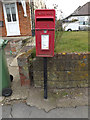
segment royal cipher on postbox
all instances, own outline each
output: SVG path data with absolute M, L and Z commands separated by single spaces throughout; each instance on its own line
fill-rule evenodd
M 36 44 L 36 56 L 41 57 L 53 57 L 54 55 L 54 49 L 55 33 L 55 10 L 53 9 L 37 9 L 35 12 L 35 28 Z

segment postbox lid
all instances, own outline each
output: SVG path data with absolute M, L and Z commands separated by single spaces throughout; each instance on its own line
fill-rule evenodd
M 55 14 L 55 9 L 36 9 L 35 12 L 36 16 L 35 14 L 36 18 L 40 17 L 38 18 L 46 18 L 44 17 L 49 18 L 54 18 Z

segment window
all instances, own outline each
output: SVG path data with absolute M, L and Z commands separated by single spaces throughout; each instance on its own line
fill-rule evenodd
M 83 25 L 85 25 L 85 21 L 84 20 Z
M 7 21 L 10 22 L 11 22 L 11 18 L 10 9 L 10 5 L 9 4 L 5 4 L 6 11 L 7 17 Z
M 87 22 L 85 21 L 80 21 L 80 25 L 87 25 Z
M 12 19 L 14 21 L 16 21 L 16 15 L 15 4 L 13 3 L 9 5 L 11 6 Z
M 5 7 L 7 16 L 7 20 L 8 22 L 12 22 L 17 21 L 16 18 L 16 12 L 15 3 L 10 3 L 12 4 L 5 4 Z

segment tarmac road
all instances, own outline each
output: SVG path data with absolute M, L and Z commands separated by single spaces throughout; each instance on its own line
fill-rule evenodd
M 74 108 L 57 108 L 50 111 L 48 113 L 43 110 L 40 110 L 35 107 L 33 107 L 29 106 L 24 103 L 16 103 L 12 105 L 6 105 L 2 106 L 2 117 L 5 118 L 88 118 L 88 106 L 82 106 Z M 0 109 L 1 111 L 1 107 L 0 105 Z M 0 113 L 0 117 L 1 119 L 1 115 Z

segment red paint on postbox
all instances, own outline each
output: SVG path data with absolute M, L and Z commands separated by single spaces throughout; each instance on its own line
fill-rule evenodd
M 55 33 L 55 10 L 53 9 L 37 9 L 35 12 L 35 29 L 36 45 L 36 56 L 41 57 L 53 57 L 54 55 L 54 49 Z

